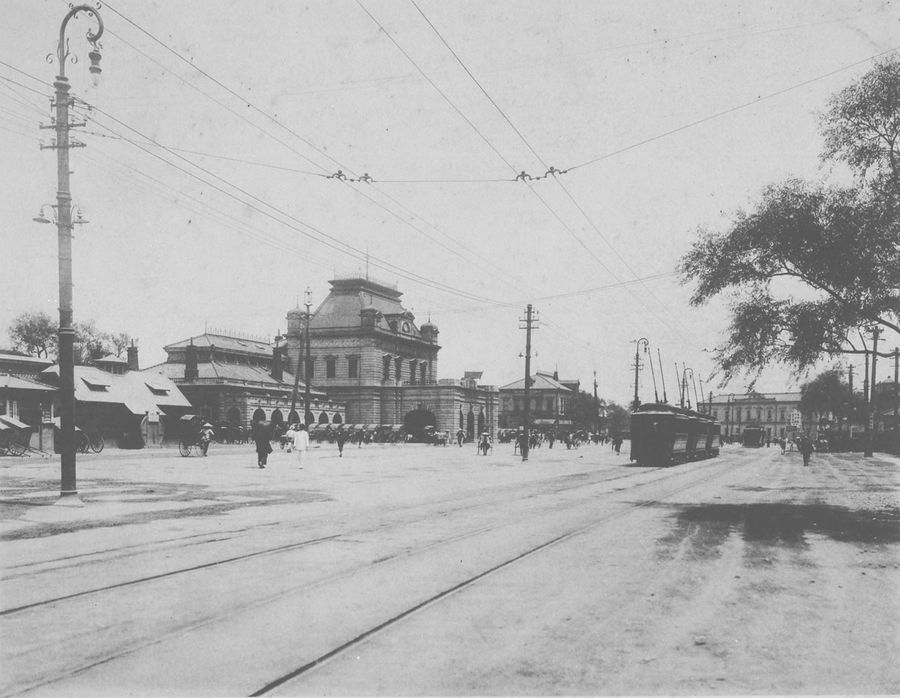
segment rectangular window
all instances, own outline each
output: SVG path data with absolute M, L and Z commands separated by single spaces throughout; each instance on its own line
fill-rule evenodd
M 348 358 L 348 378 L 358 378 L 358 358 Z
M 416 361 L 412 359 L 409 363 L 410 381 L 411 384 L 415 384 L 416 380 Z
M 336 360 L 333 358 L 326 358 L 326 378 L 335 378 L 336 374 Z
M 426 384 L 427 375 L 426 371 L 428 366 L 423 362 L 420 366 L 420 381 L 422 384 Z
M 383 380 L 387 382 L 390 378 L 391 357 L 389 356 L 384 356 L 383 361 Z
M 395 380 L 399 382 L 402 377 L 402 359 L 398 357 L 395 360 Z

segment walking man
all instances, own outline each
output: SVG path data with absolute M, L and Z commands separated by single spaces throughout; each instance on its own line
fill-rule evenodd
M 339 457 L 342 457 L 343 450 L 346 439 L 346 437 L 342 429 L 338 431 L 335 437 L 339 452 Z M 362 441 L 362 438 L 359 440 Z
M 304 423 L 295 424 L 292 438 L 293 444 L 292 449 L 298 464 L 298 467 L 302 469 L 304 458 L 309 446 L 309 434 Z
M 798 449 L 803 457 L 803 466 L 809 466 L 810 458 L 811 454 L 814 449 L 813 443 L 806 435 L 800 438 L 798 445 Z
M 272 452 L 272 449 L 267 428 L 261 421 L 257 421 L 252 424 L 251 430 L 252 436 L 255 443 L 258 460 L 258 466 L 261 470 L 266 467 L 268 454 Z

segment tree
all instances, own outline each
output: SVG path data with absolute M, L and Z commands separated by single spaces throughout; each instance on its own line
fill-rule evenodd
M 41 358 L 50 358 L 56 356 L 58 325 L 44 312 L 27 312 L 19 315 L 13 321 L 8 332 L 14 348 Z
M 42 358 L 57 359 L 58 324 L 45 313 L 26 312 L 16 317 L 8 332 L 14 348 Z M 107 333 L 99 330 L 93 320 L 74 324 L 75 336 L 74 348 L 76 364 L 88 363 L 111 354 L 120 357 L 132 339 L 127 333 Z
M 855 187 L 830 187 L 792 179 L 765 188 L 753 212 L 737 211 L 728 230 L 717 234 L 701 228 L 697 239 L 678 265 L 683 284 L 696 284 L 690 301 L 695 307 L 724 292 L 731 293 L 730 323 L 725 342 L 716 349 L 716 361 L 724 385 L 739 371 L 757 375 L 771 363 L 782 363 L 803 374 L 823 357 L 859 349 L 856 342 L 862 328 L 872 324 L 900 334 L 900 146 L 900 58 L 892 57 L 877 64 L 867 75 L 834 96 L 820 122 L 825 142 L 823 160 L 840 160 L 849 165 L 858 179 Z
M 845 381 L 843 372 L 839 369 L 833 368 L 819 374 L 810 381 L 801 385 L 801 393 L 800 408 L 803 413 L 813 413 L 824 414 L 830 412 L 838 418 L 849 416 L 851 408 L 851 398 L 849 386 Z
M 609 432 L 611 434 L 621 433 L 630 431 L 630 412 L 624 407 L 614 402 L 610 402 L 607 406 L 607 420 Z

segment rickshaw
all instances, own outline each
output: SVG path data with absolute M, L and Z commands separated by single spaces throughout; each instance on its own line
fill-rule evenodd
M 186 457 L 194 453 L 206 455 L 211 438 L 210 433 L 212 429 L 199 415 L 187 414 L 180 418 L 181 435 L 179 441 L 179 452 L 181 456 Z
M 16 456 L 23 456 L 28 449 L 30 426 L 16 419 L 3 414 L 0 418 L 0 454 L 6 454 Z

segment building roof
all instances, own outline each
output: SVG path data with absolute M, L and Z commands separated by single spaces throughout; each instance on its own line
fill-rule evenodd
M 212 347 L 229 352 L 242 353 L 257 356 L 264 356 L 271 357 L 273 347 L 272 343 L 260 340 L 248 339 L 207 332 L 166 346 L 163 349 L 168 352 L 172 350 L 183 349 L 191 343 L 198 348 L 207 348 Z
M 548 375 L 543 373 L 538 373 L 531 377 L 530 389 L 535 390 L 548 390 L 572 392 L 572 390 L 553 378 L 552 375 Z M 525 379 L 523 378 L 499 388 L 500 391 L 509 390 L 524 390 L 525 386 Z
M 161 375 L 155 376 L 150 380 L 142 371 L 129 371 L 122 374 L 113 374 L 91 366 L 74 366 L 75 400 L 81 402 L 90 403 L 123 404 L 132 414 L 141 415 L 148 412 L 165 411 L 165 408 L 181 407 L 190 408 L 190 403 L 172 381 Z M 54 365 L 42 371 L 41 376 L 59 379 L 59 365 Z
M 51 386 L 27 379 L 8 374 L 0 374 L 0 390 L 26 390 L 51 393 L 57 389 Z
M 211 362 L 198 362 L 197 368 L 199 382 L 262 387 L 271 390 L 293 390 L 295 376 L 284 370 L 282 381 L 276 381 L 266 368 L 241 364 L 235 364 L 224 362 L 213 361 Z M 141 373 L 164 376 L 167 380 L 180 381 L 184 376 L 184 363 L 165 362 L 143 370 Z M 311 387 L 310 391 L 311 395 L 324 396 L 324 392 Z M 305 391 L 305 383 L 298 381 L 299 390 Z
M 34 367 L 37 371 L 52 365 L 53 361 L 46 359 L 38 358 L 14 351 L 0 351 L 0 367 L 6 368 L 11 364 L 19 364 L 25 366 Z
M 334 329 L 359 328 L 361 323 L 361 311 L 365 308 L 372 308 L 382 315 L 376 323 L 377 328 L 387 331 L 393 331 L 389 320 L 408 321 L 410 331 L 401 333 L 417 338 L 421 336 L 418 328 L 414 322 L 414 315 L 403 307 L 400 299 L 403 294 L 394 288 L 363 278 L 331 279 L 331 291 L 309 320 L 311 330 L 324 329 Z
M 740 402 L 766 401 L 787 402 L 796 402 L 800 400 L 802 394 L 798 391 L 796 392 L 758 393 L 744 394 L 722 394 L 713 396 L 712 402 L 715 403 Z

